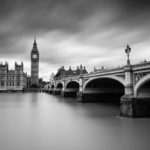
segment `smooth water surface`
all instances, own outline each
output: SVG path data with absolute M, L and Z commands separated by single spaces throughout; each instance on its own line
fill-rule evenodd
M 65 99 L 43 93 L 14 93 L 10 94 L 0 94 L 0 150 L 150 150 L 150 119 L 131 119 L 116 117 L 119 113 L 119 106 L 107 104 L 87 104 L 75 103 L 75 99 Z

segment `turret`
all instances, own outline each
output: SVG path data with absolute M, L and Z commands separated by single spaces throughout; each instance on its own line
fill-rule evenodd
M 34 37 L 34 39 L 33 48 L 37 48 L 36 37 Z

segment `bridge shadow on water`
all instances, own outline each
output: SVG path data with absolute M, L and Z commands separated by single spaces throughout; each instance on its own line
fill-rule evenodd
M 88 103 L 96 103 L 101 104 L 101 103 L 105 104 L 109 104 L 119 106 L 120 104 L 120 99 L 122 95 L 123 97 L 123 94 L 102 94 L 104 95 L 100 94 L 102 95 L 97 94 L 99 95 L 91 94 L 85 94 L 87 95 L 83 95 L 82 100 L 83 101 L 79 102 L 76 100 L 78 99 L 76 95 L 71 96 L 73 95 L 71 95 L 69 98 L 69 96 L 67 97 L 63 97 L 59 95 L 55 95 L 55 97 L 58 97 L 60 101 L 60 102 L 71 103 L 83 103 L 81 104 Z
M 91 94 L 87 94 L 83 95 L 83 102 L 86 103 L 109 103 L 115 105 L 119 105 L 120 103 L 120 99 L 122 95 L 123 97 L 123 93 L 116 94 L 112 93 L 111 95 L 111 93 L 107 94 L 101 94 L 89 93 Z
M 86 118 L 94 119 L 99 118 L 115 118 L 119 115 L 120 105 L 120 95 L 116 96 L 112 95 L 100 97 L 96 97 L 98 98 L 96 100 L 92 99 L 90 99 L 94 102 L 87 102 L 81 103 L 83 102 L 77 102 L 77 98 L 75 97 L 70 97 L 64 98 L 60 96 L 56 95 L 58 96 L 54 96 L 57 98 L 57 102 L 59 103 L 63 103 L 66 106 L 70 107 L 75 110 L 76 114 L 86 116 Z M 97 101 L 98 100 L 100 101 Z

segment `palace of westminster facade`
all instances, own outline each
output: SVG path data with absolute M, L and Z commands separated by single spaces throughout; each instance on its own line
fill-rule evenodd
M 38 52 L 36 40 L 34 39 L 33 47 L 31 51 L 31 77 L 27 76 L 27 73 L 24 72 L 24 66 L 22 62 L 20 65 L 15 62 L 15 65 L 14 70 L 9 70 L 9 66 L 7 62 L 5 62 L 5 64 L 0 63 L 0 91 L 21 91 L 26 88 L 33 87 L 39 87 L 39 52 Z

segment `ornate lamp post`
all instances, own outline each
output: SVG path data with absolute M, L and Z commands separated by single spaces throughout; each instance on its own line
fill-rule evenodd
M 129 55 L 131 51 L 131 49 L 129 45 L 128 44 L 125 50 L 126 55 L 127 53 L 127 65 L 130 65 L 130 62 Z

